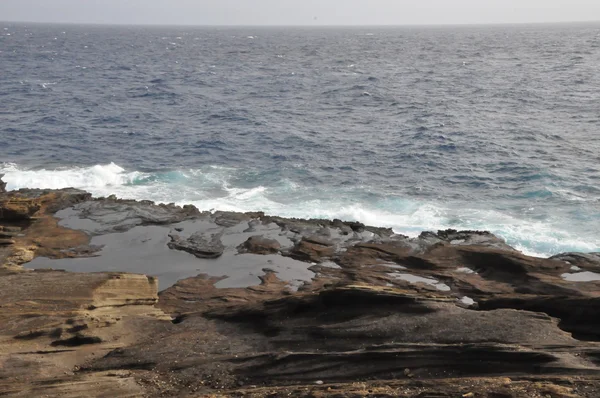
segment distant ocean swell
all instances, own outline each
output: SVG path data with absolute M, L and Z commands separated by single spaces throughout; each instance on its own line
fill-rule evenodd
M 396 196 L 380 192 L 371 187 L 351 187 L 343 190 L 320 187 L 308 187 L 285 178 L 256 180 L 249 182 L 240 177 L 241 170 L 227 167 L 211 166 L 195 169 L 154 172 L 128 171 L 116 164 L 112 163 L 88 167 L 30 170 L 11 163 L 0 165 L 0 174 L 5 174 L 4 180 L 8 183 L 8 189 L 33 188 L 57 188 L 73 187 L 86 190 L 97 196 L 106 196 L 114 194 L 121 198 L 146 199 L 164 203 L 193 204 L 201 210 L 262 211 L 268 214 L 289 217 L 338 219 L 359 221 L 369 225 L 391 227 L 395 232 L 414 236 L 422 231 L 448 228 L 488 230 L 502 237 L 510 244 L 527 254 L 545 257 L 565 251 L 600 251 L 600 239 L 595 236 L 585 236 L 567 225 L 562 225 L 560 220 L 529 220 L 518 214 L 513 214 L 490 208 L 478 208 L 461 203 L 440 203 Z

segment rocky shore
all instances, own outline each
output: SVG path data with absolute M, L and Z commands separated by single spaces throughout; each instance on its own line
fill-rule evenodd
M 600 254 L 567 253 L 547 259 L 525 256 L 489 232 L 453 230 L 423 233 L 417 239 L 395 234 L 392 230 L 343 221 L 285 219 L 258 213 L 201 212 L 193 206 L 158 205 L 151 202 L 101 198 L 74 189 L 5 191 L 0 179 L 0 397 L 170 397 L 268 397 L 409 397 L 432 398 L 477 397 L 600 397 Z

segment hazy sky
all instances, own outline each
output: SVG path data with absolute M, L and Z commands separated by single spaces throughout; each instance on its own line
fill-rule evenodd
M 241 25 L 373 25 L 503 23 L 600 20 L 600 0 L 0 0 L 0 21 L 60 22 L 130 24 Z

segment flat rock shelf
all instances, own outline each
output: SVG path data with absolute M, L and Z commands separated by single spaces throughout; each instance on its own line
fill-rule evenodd
M 599 397 L 600 389 L 600 256 L 596 253 L 565 253 L 548 259 L 525 256 L 489 232 L 449 230 L 423 233 L 415 239 L 395 234 L 392 230 L 337 220 L 302 220 L 268 216 L 262 213 L 200 212 L 196 208 L 110 198 L 95 198 L 83 191 L 67 189 L 0 192 L 0 395 L 11 397 L 47 396 L 52 397 L 107 396 L 147 397 L 262 396 L 323 397 Z

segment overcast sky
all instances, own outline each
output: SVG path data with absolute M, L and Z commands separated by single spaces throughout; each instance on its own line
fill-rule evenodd
M 437 24 L 508 23 L 600 20 L 600 0 L 0 0 L 0 21 L 57 22 L 127 24 L 239 25 L 374 25 Z

